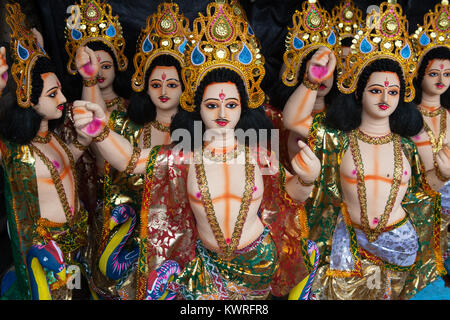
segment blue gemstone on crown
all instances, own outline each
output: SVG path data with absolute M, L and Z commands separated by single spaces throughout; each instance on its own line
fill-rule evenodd
M 359 48 L 362 53 L 368 53 L 372 51 L 373 49 L 372 45 L 369 42 L 366 38 L 364 38 L 360 45 L 360 48 Z
M 429 44 L 430 43 L 430 39 L 424 32 L 419 39 L 419 43 L 423 46 L 425 46 Z
M 29 56 L 29 51 L 20 44 L 20 42 L 19 41 L 17 48 L 18 56 L 23 60 L 27 60 Z
M 248 48 L 244 43 L 243 46 L 243 47 L 238 56 L 238 60 L 242 63 L 246 65 L 250 63 L 251 62 L 253 57 L 252 54 Z
M 197 66 L 203 64 L 205 61 L 205 56 L 201 53 L 199 49 L 198 44 L 197 45 L 194 49 L 191 54 L 191 60 L 193 64 Z
M 183 54 L 185 50 L 185 47 L 187 43 L 187 39 L 185 37 L 184 40 L 182 44 L 178 47 L 179 52 Z
M 409 59 L 411 55 L 411 50 L 409 44 L 406 44 L 402 49 L 400 52 L 401 56 L 405 59 Z
M 78 40 L 81 39 L 82 35 L 82 34 L 79 30 L 75 29 L 72 29 L 71 31 L 71 35 L 74 40 Z
M 327 40 L 330 45 L 334 45 L 336 42 L 336 36 L 334 32 L 335 31 L 331 31 L 331 32 Z
M 143 44 L 142 47 L 143 52 L 146 53 L 151 52 L 149 51 L 153 50 L 153 46 L 150 40 L 149 41 L 149 36 L 147 35 L 146 39 L 145 39 Z
M 114 37 L 116 34 L 116 30 L 112 24 L 111 24 L 106 31 L 106 35 L 109 37 Z
M 301 40 L 296 36 L 295 36 L 293 40 L 293 45 L 295 49 L 299 50 L 304 47 L 304 42 Z

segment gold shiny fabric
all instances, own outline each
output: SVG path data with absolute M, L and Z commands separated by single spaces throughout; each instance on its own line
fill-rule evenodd
M 311 290 L 317 300 L 390 300 L 399 299 L 403 290 L 408 273 L 407 271 L 394 271 L 381 266 L 376 265 L 367 259 L 361 258 L 362 276 L 356 276 L 344 277 L 327 275 L 328 265 L 322 265 L 318 270 L 314 281 Z
M 180 162 L 172 152 L 170 146 L 157 146 L 152 149 L 147 166 L 140 219 L 141 228 L 139 237 L 140 249 L 138 268 L 136 299 L 145 299 L 146 282 L 150 271 L 168 259 L 177 261 L 182 268 L 195 257 L 195 242 L 197 238 L 194 218 L 188 199 L 186 183 L 187 179 L 188 167 Z M 306 216 L 302 205 L 289 198 L 284 188 L 285 182 L 285 171 L 283 167 L 276 164 L 277 172 L 271 175 L 264 175 L 264 193 L 261 205 L 261 217 L 263 222 L 270 230 L 271 236 L 277 248 L 278 260 L 278 267 L 271 284 L 273 294 L 277 296 L 287 295 L 292 288 L 302 280 L 307 273 L 302 253 L 302 239 L 307 238 Z M 262 154 L 256 158 L 261 169 L 266 168 L 270 164 L 271 160 L 267 151 L 252 150 L 251 154 Z M 184 157 L 190 155 L 180 155 Z
M 27 253 L 31 246 L 42 241 L 53 239 L 62 246 L 62 250 L 66 255 L 64 257 L 65 261 L 72 261 L 72 254 L 78 250 L 82 250 L 78 260 L 86 262 L 80 267 L 85 274 L 89 273 L 89 257 L 85 248 L 87 232 L 87 214 L 83 209 L 77 213 L 63 226 L 41 218 L 35 169 L 35 160 L 29 147 L 14 144 L 7 141 L 0 141 L 0 146 L 5 178 L 5 197 L 9 230 L 11 241 L 11 247 L 14 260 L 14 268 L 17 276 L 18 286 L 18 296 L 22 299 L 31 299 L 31 294 L 26 259 Z M 67 294 L 60 297 L 70 298 Z M 53 234 L 54 228 L 59 229 Z
M 410 298 L 439 276 L 446 273 L 442 262 L 440 195 L 433 191 L 429 186 L 425 178 L 423 166 L 414 143 L 410 139 L 402 137 L 401 143 L 403 152 L 411 165 L 412 173 L 408 188 L 402 203 L 403 208 L 407 213 L 414 227 L 419 238 L 419 249 L 414 267 L 407 275 L 404 287 L 398 298 L 403 299 Z M 306 210 L 308 214 L 308 223 L 310 230 L 310 239 L 317 243 L 320 253 L 319 268 L 325 267 L 329 262 L 333 234 L 342 201 L 339 170 L 341 161 L 344 154 L 348 149 L 349 144 L 347 135 L 341 131 L 330 128 L 323 124 L 324 114 L 318 114 L 314 119 L 309 136 L 308 143 L 321 162 L 322 170 L 309 199 L 306 203 Z

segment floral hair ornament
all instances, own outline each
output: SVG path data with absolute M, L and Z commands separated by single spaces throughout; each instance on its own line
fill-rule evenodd
M 152 61 L 157 57 L 165 54 L 170 55 L 180 62 L 180 66 L 184 67 L 184 57 L 185 47 L 187 43 L 187 37 L 189 29 L 189 20 L 183 14 L 179 13 L 179 6 L 175 3 L 170 3 L 164 2 L 158 5 L 156 12 L 148 17 L 146 27 L 143 28 L 138 39 L 136 52 L 134 59 L 135 72 L 132 78 L 132 87 L 134 91 L 139 92 L 144 89 L 145 79 L 144 81 L 145 74 Z
M 186 46 L 185 61 L 186 66 L 182 71 L 182 78 L 185 86 L 185 90 L 180 99 L 180 103 L 183 108 L 191 113 L 194 109 L 194 97 L 196 89 L 207 73 L 216 68 L 226 68 L 234 71 L 239 74 L 245 85 L 249 100 L 249 108 L 257 108 L 263 104 L 266 96 L 260 86 L 265 73 L 264 64 L 265 60 L 260 51 L 259 42 L 241 10 L 234 9 L 226 0 L 217 0 L 208 4 L 205 17 L 202 13 L 193 21 L 192 31 L 189 36 L 189 40 Z
M 418 25 L 418 28 L 412 36 L 414 48 L 418 58 L 418 65 L 420 65 L 421 60 L 429 50 L 438 47 L 445 47 L 450 48 L 450 8 L 448 0 L 443 0 L 440 4 L 436 4 L 434 11 L 429 10 L 429 11 L 424 17 L 424 23 L 422 26 Z
M 333 8 L 331 12 L 332 17 L 332 21 L 331 25 L 335 26 L 336 30 L 339 35 L 339 39 L 341 40 L 348 37 L 352 37 L 353 38 L 357 31 L 361 29 L 364 24 L 364 21 L 362 17 L 362 10 L 357 7 L 352 0 L 341 0 L 338 5 Z
M 27 108 L 31 106 L 32 77 L 31 73 L 35 63 L 39 57 L 44 57 L 50 59 L 46 52 L 38 43 L 30 29 L 26 27 L 25 23 L 26 17 L 22 12 L 19 3 L 15 3 L 13 4 L 6 4 L 7 14 L 6 21 L 9 25 L 11 29 L 10 40 L 11 53 L 13 62 L 11 69 L 12 76 L 17 85 L 16 93 L 18 105 L 23 108 Z
M 338 40 L 338 36 L 331 25 L 327 24 L 331 19 L 330 14 L 324 9 L 320 5 L 316 0 L 309 0 L 302 3 L 302 11 L 296 10 L 292 18 L 293 22 L 293 26 L 288 28 L 288 34 L 285 41 L 286 49 L 283 58 L 286 68 L 282 75 L 282 80 L 285 85 L 290 86 L 294 86 L 299 82 L 298 73 L 304 58 L 312 51 L 321 47 L 326 47 L 338 54 L 340 50 L 340 44 Z M 341 64 L 337 61 L 337 69 L 339 75 L 342 71 Z
M 412 43 L 408 34 L 408 22 L 405 15 L 403 15 L 401 6 L 394 0 L 388 0 L 390 1 L 381 3 L 379 12 L 373 10 L 368 16 L 364 28 L 357 33 L 352 41 L 351 50 L 344 63 L 346 72 L 338 79 L 338 87 L 341 92 L 349 94 L 355 91 L 359 77 L 365 67 L 373 61 L 380 59 L 390 59 L 399 63 L 402 69 L 406 85 L 405 101 L 409 102 L 413 100 L 415 91 L 412 81 L 414 72 L 416 67 L 415 57 Z
M 124 54 L 125 44 L 125 40 L 122 33 L 122 29 L 118 16 L 112 16 L 112 11 L 111 6 L 102 0 L 80 0 L 79 4 L 72 5 L 72 15 L 66 19 L 65 36 L 66 40 L 65 49 L 69 56 L 67 67 L 68 72 L 74 76 L 77 72 L 75 61 L 76 52 L 78 48 L 86 45 L 90 42 L 99 41 L 107 45 L 112 51 L 116 59 L 119 71 L 125 71 L 128 65 L 128 60 Z

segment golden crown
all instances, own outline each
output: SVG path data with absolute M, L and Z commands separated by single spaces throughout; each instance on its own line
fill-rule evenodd
M 158 5 L 157 12 L 148 17 L 146 27 L 142 29 L 137 44 L 136 52 L 134 59 L 135 72 L 132 78 L 132 86 L 133 90 L 138 92 L 144 89 L 145 79 L 144 81 L 145 74 L 152 61 L 157 57 L 164 54 L 171 55 L 179 61 L 181 66 L 184 66 L 184 54 L 189 28 L 189 20 L 183 14 L 179 13 L 179 8 L 177 4 L 164 2 Z
M 182 78 L 185 85 L 185 90 L 181 96 L 180 103 L 185 110 L 192 112 L 194 108 L 194 97 L 196 89 L 206 74 L 210 71 L 217 68 L 228 68 L 238 73 L 244 81 L 249 99 L 249 108 L 257 108 L 265 101 L 265 95 L 260 85 L 265 74 L 264 63 L 264 58 L 261 53 L 258 41 L 251 27 L 240 10 L 236 10 L 225 0 L 217 0 L 208 4 L 205 16 L 200 13 L 193 23 L 193 31 L 190 33 L 185 55 L 186 66 L 182 72 Z
M 403 15 L 401 6 L 394 0 L 381 3 L 379 12 L 373 10 L 367 18 L 365 27 L 357 33 L 352 41 L 351 51 L 345 61 L 345 73 L 338 80 L 338 87 L 340 91 L 347 94 L 353 92 L 356 88 L 359 77 L 365 67 L 375 60 L 387 58 L 398 62 L 402 68 L 404 77 L 406 84 L 405 101 L 411 101 L 414 97 L 414 87 L 412 83 L 413 73 L 416 67 L 416 58 L 413 51 L 413 46 L 408 34 L 408 22 L 405 16 Z
M 424 23 L 422 27 L 418 25 L 418 29 L 415 32 L 412 37 L 414 48 L 419 59 L 419 66 L 423 57 L 430 49 L 442 46 L 450 48 L 450 8 L 448 0 L 443 0 L 440 4 L 436 4 L 434 11 L 429 11 L 424 17 Z
M 125 40 L 122 34 L 122 28 L 117 15 L 112 17 L 112 10 L 110 5 L 100 0 L 80 0 L 80 4 L 76 4 L 71 7 L 72 13 L 66 20 L 65 35 L 66 40 L 65 49 L 69 56 L 67 67 L 68 72 L 73 75 L 77 73 L 75 62 L 76 51 L 80 47 L 84 46 L 93 41 L 100 41 L 106 44 L 114 53 L 119 71 L 127 70 L 128 60 L 124 54 L 125 44 Z
M 298 73 L 304 58 L 312 51 L 324 46 L 338 53 L 340 48 L 336 33 L 328 23 L 331 19 L 329 13 L 324 9 L 320 5 L 316 0 L 310 0 L 302 2 L 302 11 L 296 10 L 292 17 L 293 23 L 293 27 L 288 27 L 288 34 L 285 41 L 286 45 L 286 49 L 283 58 L 286 68 L 282 75 L 282 80 L 285 85 L 290 86 L 294 86 L 299 82 Z M 337 66 L 339 74 L 341 72 L 339 66 Z
M 31 93 L 32 87 L 31 83 L 32 77 L 31 73 L 34 65 L 39 57 L 50 58 L 36 40 L 31 30 L 26 27 L 25 22 L 25 16 L 22 12 L 19 3 L 15 3 L 13 4 L 6 4 L 7 14 L 6 20 L 10 27 L 12 32 L 10 35 L 10 44 L 12 57 L 13 61 L 11 69 L 12 76 L 17 85 L 16 93 L 17 97 L 17 102 L 20 107 L 27 108 L 31 106 Z
M 353 2 L 353 0 L 342 0 L 339 4 L 332 9 L 332 24 L 336 29 L 336 30 L 339 35 L 339 39 L 341 40 L 348 37 L 354 37 L 357 31 L 361 29 L 364 23 L 362 16 L 362 12 Z

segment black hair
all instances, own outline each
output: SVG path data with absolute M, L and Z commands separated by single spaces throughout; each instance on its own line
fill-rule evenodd
M 151 74 L 153 70 L 156 66 L 165 66 L 167 67 L 174 66 L 177 70 L 181 86 L 183 92 L 184 90 L 184 86 L 181 80 L 181 66 L 178 60 L 172 56 L 167 54 L 165 54 L 157 57 L 152 61 L 146 72 L 144 77 L 145 81 L 144 88 L 141 92 L 133 92 L 131 95 L 130 103 L 127 110 L 128 116 L 132 121 L 138 124 L 143 125 L 149 122 L 154 120 L 156 117 L 156 108 L 150 97 L 147 92 L 149 84 L 149 79 Z
M 315 49 L 311 51 L 303 58 L 302 63 L 298 72 L 298 82 L 296 86 L 289 87 L 284 84 L 280 78 L 272 87 L 269 92 L 270 99 L 272 104 L 276 106 L 278 109 L 283 110 L 286 103 L 289 98 L 292 94 L 302 82 L 304 76 L 306 72 L 306 68 L 307 64 L 311 59 L 318 49 Z M 333 75 L 333 84 L 330 90 L 324 98 L 326 107 L 332 103 L 334 99 L 339 93 L 337 85 L 337 71 L 335 68 Z
M 413 80 L 415 91 L 415 97 L 414 101 L 416 104 L 420 104 L 422 99 L 422 82 L 425 75 L 425 72 L 430 62 L 435 59 L 450 60 L 450 49 L 446 47 L 438 47 L 432 49 L 426 53 L 422 60 L 417 73 L 417 77 Z M 448 88 L 440 97 L 440 101 L 441 105 L 448 109 L 450 108 L 450 89 Z
M 346 47 L 351 47 L 352 43 L 353 37 L 346 37 L 341 40 L 341 46 Z
M 93 41 L 89 42 L 85 45 L 94 51 L 104 51 L 108 53 L 112 58 L 115 72 L 115 77 L 112 84 L 114 92 L 120 96 L 128 99 L 131 93 L 130 84 L 130 80 L 128 75 L 125 71 L 121 71 L 118 69 L 118 65 L 116 57 L 112 49 L 102 41 Z
M 265 115 L 264 107 L 260 106 L 256 108 L 248 108 L 248 97 L 244 83 L 238 73 L 227 68 L 216 68 L 207 73 L 198 86 L 194 98 L 194 112 L 189 112 L 183 109 L 182 109 L 176 114 L 171 123 L 170 129 L 171 135 L 177 129 L 185 129 L 190 132 L 191 140 L 191 150 L 197 147 L 194 143 L 194 122 L 198 120 L 201 124 L 203 137 L 205 130 L 200 113 L 200 107 L 205 89 L 208 85 L 215 82 L 220 83 L 227 82 L 231 82 L 235 84 L 240 95 L 241 107 L 241 116 L 234 130 L 241 129 L 245 131 L 249 129 L 253 129 L 257 130 L 266 129 L 270 139 L 270 130 L 273 129 L 273 125 L 269 118 Z M 179 143 L 180 141 L 173 139 L 172 142 Z M 257 135 L 257 139 L 260 139 L 259 135 Z
M 355 94 L 340 94 L 329 107 L 326 112 L 325 123 L 329 126 L 344 131 L 350 131 L 359 127 L 361 123 L 362 105 L 362 97 L 368 80 L 371 74 L 375 72 L 394 72 L 398 75 L 400 82 L 400 92 L 399 103 L 395 111 L 390 115 L 389 120 L 391 131 L 406 137 L 414 136 L 419 133 L 423 126 L 423 120 L 415 104 L 404 102 L 405 92 L 406 87 L 401 66 L 393 60 L 389 59 L 379 59 L 374 61 L 364 68 L 358 80 Z
M 8 93 L 0 101 L 0 133 L 3 138 L 12 142 L 22 145 L 30 143 L 37 134 L 39 130 L 41 122 L 43 118 L 32 106 L 25 108 L 20 107 L 17 103 L 17 98 L 15 94 L 15 89 Z M 49 73 L 56 73 L 55 68 L 51 61 L 47 58 L 43 57 L 39 57 L 36 61 L 32 69 L 31 88 L 30 102 L 37 105 L 43 89 L 43 81 L 40 74 Z M 63 113 L 60 119 L 49 120 L 49 130 L 53 130 L 63 124 L 67 109 L 66 103 L 64 106 Z

